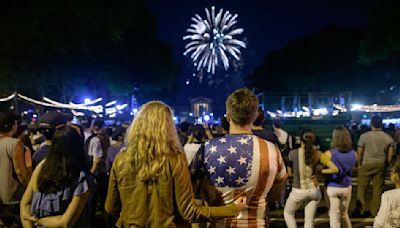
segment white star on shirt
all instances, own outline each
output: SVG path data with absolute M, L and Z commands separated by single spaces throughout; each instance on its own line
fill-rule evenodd
M 226 143 L 227 142 L 225 137 L 222 138 L 218 140 L 220 141 L 218 142 L 222 143 Z
M 225 163 L 226 163 L 225 156 L 220 155 L 220 157 L 216 160 L 219 161 L 220 164 Z
M 238 185 L 243 184 L 244 184 L 244 178 L 243 178 L 239 176 L 235 181 Z
M 240 165 L 245 164 L 248 163 L 246 162 L 247 158 L 245 158 L 241 156 L 240 155 L 240 159 L 236 160 L 240 163 Z
M 208 172 L 211 174 L 216 173 L 215 169 L 216 171 L 216 167 L 210 166 L 210 169 L 209 167 Z
M 217 176 L 219 177 L 215 179 L 218 184 L 224 183 L 224 177 Z
M 240 143 L 242 144 L 240 145 L 247 144 L 248 144 L 248 138 L 241 138 L 241 139 L 237 141 Z
M 231 154 L 236 153 L 236 147 L 230 146 L 231 147 L 227 149 Z
M 210 149 L 210 151 L 211 153 L 215 153 L 217 150 L 217 146 L 212 145 Z
M 207 141 L 206 143 L 205 141 L 205 146 L 209 145 L 209 141 Z
M 230 174 L 235 174 L 235 168 L 230 166 L 228 167 L 230 168 L 226 169 L 226 172 Z

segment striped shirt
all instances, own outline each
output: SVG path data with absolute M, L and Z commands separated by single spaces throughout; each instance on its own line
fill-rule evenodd
M 267 204 L 266 196 L 274 183 L 285 181 L 287 177 L 286 170 L 279 151 L 275 145 L 256 136 L 247 134 L 233 134 L 214 139 L 205 144 L 204 159 L 204 167 L 208 176 L 215 188 L 222 193 L 224 203 L 228 203 L 234 201 L 239 195 L 244 193 L 247 196 L 248 208 L 240 212 L 236 218 L 217 221 L 215 227 L 267 227 L 266 219 L 268 216 L 266 208 Z

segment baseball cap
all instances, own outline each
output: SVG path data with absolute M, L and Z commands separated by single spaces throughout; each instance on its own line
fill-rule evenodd
M 10 128 L 14 123 L 14 121 L 21 119 L 19 118 L 21 117 L 11 112 L 0 112 L 0 130 L 6 130 Z
M 70 116 L 64 113 L 57 111 L 48 111 L 40 117 L 39 126 L 39 127 L 50 128 L 56 127 L 59 125 L 65 124 L 70 120 Z

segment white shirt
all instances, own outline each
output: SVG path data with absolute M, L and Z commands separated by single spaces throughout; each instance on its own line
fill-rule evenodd
M 188 161 L 188 165 L 190 165 L 194 158 L 194 157 L 199 149 L 200 149 L 201 145 L 202 144 L 190 143 L 186 143 L 183 148 L 186 155 L 187 161 Z
M 379 211 L 375 219 L 373 227 L 376 228 L 396 228 L 400 227 L 400 189 L 392 189 L 394 190 L 390 190 L 383 193 L 381 199 L 381 203 Z

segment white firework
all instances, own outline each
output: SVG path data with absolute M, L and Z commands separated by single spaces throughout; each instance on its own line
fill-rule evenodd
M 191 34 L 183 37 L 183 40 L 191 40 L 185 47 L 185 52 L 183 53 L 186 57 L 189 54 L 198 71 L 206 68 L 208 73 L 214 74 L 216 68 L 221 61 L 226 71 L 230 67 L 230 63 L 229 56 L 230 56 L 239 61 L 241 54 L 240 48 L 246 48 L 246 43 L 234 37 L 241 34 L 245 31 L 241 28 L 235 28 L 234 26 L 237 22 L 237 14 L 233 15 L 227 10 L 224 14 L 222 8 L 215 16 L 215 7 L 211 6 L 211 12 L 205 7 L 206 16 L 207 18 L 203 20 L 203 18 L 197 14 L 190 19 L 194 22 L 186 31 Z

